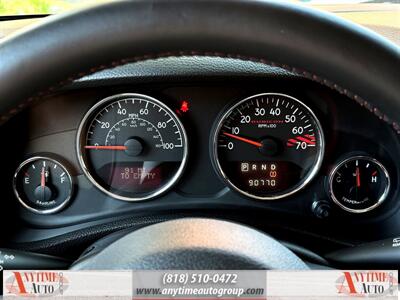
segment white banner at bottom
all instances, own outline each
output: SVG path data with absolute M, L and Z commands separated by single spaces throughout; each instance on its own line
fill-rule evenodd
M 77 299 L 114 299 L 123 300 L 127 299 L 144 300 L 182 299 L 189 300 L 210 300 L 215 299 L 230 300 L 315 299 L 352 299 L 356 298 L 393 299 L 398 299 L 398 270 L 350 271 L 329 270 L 323 271 L 244 271 L 232 270 L 206 271 L 186 270 L 178 271 L 174 270 L 156 271 L 63 271 L 34 271 L 8 270 L 3 272 L 3 299 L 22 297 Z

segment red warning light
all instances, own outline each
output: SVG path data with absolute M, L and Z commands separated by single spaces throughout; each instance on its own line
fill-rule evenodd
M 182 101 L 181 105 L 180 110 L 181 111 L 185 113 L 189 110 L 189 103 L 186 101 Z

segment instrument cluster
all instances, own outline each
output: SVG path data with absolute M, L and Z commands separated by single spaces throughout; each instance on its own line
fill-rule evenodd
M 218 177 L 229 190 L 246 199 L 265 201 L 276 200 L 282 201 L 302 192 L 319 176 L 326 154 L 326 136 L 317 112 L 308 106 L 307 99 L 300 99 L 292 94 L 265 92 L 234 100 L 219 112 L 209 133 L 209 158 Z M 181 117 L 191 109 L 188 101 L 182 101 L 179 108 L 169 107 L 164 100 L 140 93 L 119 93 L 99 100 L 82 116 L 76 135 L 76 156 L 84 176 L 94 187 L 112 199 L 131 202 L 150 200 L 154 201 L 175 187 L 191 166 L 188 158 L 199 154 L 192 147 L 191 138 L 195 138 L 191 130 L 185 127 Z M 350 213 L 365 213 L 377 208 L 387 199 L 391 189 L 391 172 L 379 158 L 373 157 L 364 149 L 343 154 L 330 165 L 324 178 L 327 195 L 338 208 Z M 56 214 L 67 208 L 70 202 L 74 201 L 75 189 L 80 189 L 66 164 L 51 155 L 45 156 L 34 155 L 22 162 L 15 172 L 13 180 L 14 193 L 23 208 L 38 214 Z

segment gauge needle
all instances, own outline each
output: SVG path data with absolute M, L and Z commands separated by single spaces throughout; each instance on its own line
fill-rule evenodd
M 46 183 L 45 170 L 45 169 L 43 166 L 41 173 L 41 187 L 44 188 Z
M 96 146 L 86 146 L 83 148 L 87 149 L 104 150 L 119 150 L 124 151 L 122 150 L 127 150 L 127 146 L 102 146 L 98 145 Z
M 222 133 L 227 136 L 241 141 L 258 147 L 262 147 L 262 143 L 245 138 L 235 135 L 225 132 Z
M 356 169 L 356 181 L 357 187 L 360 187 L 361 185 L 360 176 L 360 172 L 358 166 Z

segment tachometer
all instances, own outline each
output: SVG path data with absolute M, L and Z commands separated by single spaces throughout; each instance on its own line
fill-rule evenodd
M 225 181 L 229 185 L 235 190 L 247 196 L 262 200 L 272 200 L 282 198 L 298 191 L 308 184 L 318 171 L 322 163 L 324 148 L 324 137 L 320 123 L 312 111 L 304 104 L 293 97 L 284 94 L 266 93 L 249 97 L 241 101 L 226 111 L 218 122 L 213 138 L 213 158 L 217 171 Z
M 78 130 L 77 145 L 79 161 L 84 172 L 91 182 L 105 193 L 115 198 L 128 201 L 145 200 L 161 194 L 171 187 L 181 175 L 187 160 L 187 137 L 183 126 L 173 111 L 160 101 L 151 97 L 139 94 L 120 94 L 104 99 L 91 108 L 84 118 Z

